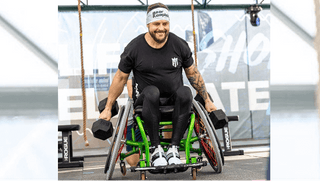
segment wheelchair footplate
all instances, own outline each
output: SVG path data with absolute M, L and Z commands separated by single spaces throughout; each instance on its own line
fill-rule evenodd
M 200 161 L 202 162 L 186 164 L 170 165 L 165 166 L 147 167 L 131 167 L 131 172 L 142 171 L 147 171 L 153 174 L 159 174 L 164 173 L 164 174 L 168 173 L 172 173 L 185 172 L 189 167 L 194 168 L 200 168 L 207 165 L 207 161 Z

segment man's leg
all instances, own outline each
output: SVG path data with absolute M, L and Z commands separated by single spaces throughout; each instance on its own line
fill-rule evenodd
M 185 131 L 187 129 L 188 123 L 187 125 L 190 115 L 191 108 L 192 102 L 192 95 L 191 91 L 189 87 L 183 86 L 176 91 L 174 98 L 175 98 L 175 106 L 173 116 L 173 129 L 171 146 L 168 151 L 167 154 L 167 158 L 168 164 L 180 164 L 182 163 L 179 158 L 178 147 Z
M 127 157 L 126 158 L 127 163 L 132 167 L 138 166 L 137 165 L 139 162 L 140 161 L 139 154 L 134 154 L 132 155 L 131 155 Z
M 167 161 L 166 161 L 164 152 L 161 146 L 160 145 L 160 140 L 158 130 L 159 130 L 160 114 L 159 110 L 160 92 L 158 88 L 154 86 L 149 86 L 145 88 L 144 89 L 141 94 L 137 99 L 135 103 L 135 106 L 139 105 L 143 105 L 142 116 L 143 119 L 150 139 L 151 144 L 150 149 L 152 165 L 155 166 L 162 166 L 167 165 Z
M 157 87 L 153 86 L 149 86 L 145 88 L 144 89 L 141 94 L 137 99 L 134 104 L 135 106 L 139 105 L 143 105 L 142 116 L 143 119 L 145 123 L 146 129 L 150 138 L 151 144 L 151 146 L 156 146 L 160 144 L 160 139 L 158 133 L 160 117 L 159 109 L 159 105 L 160 93 Z
M 188 125 L 187 124 L 188 120 L 189 120 L 192 103 L 192 94 L 190 88 L 185 86 L 181 86 L 176 92 L 175 99 L 175 106 L 173 116 L 173 126 L 172 141 L 172 145 L 177 145 L 178 147 L 181 139 L 182 139 L 184 132 L 186 129 Z

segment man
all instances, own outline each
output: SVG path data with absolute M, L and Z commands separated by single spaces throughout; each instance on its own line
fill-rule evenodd
M 188 46 L 187 42 L 172 33 L 169 33 L 169 16 L 168 7 L 161 3 L 157 3 L 149 6 L 147 12 L 147 22 L 148 32 L 140 35 L 131 41 L 127 46 L 121 56 L 120 62 L 109 91 L 108 100 L 105 110 L 98 116 L 109 121 L 111 117 L 111 108 L 113 103 L 121 93 L 132 69 L 135 81 L 135 89 L 133 94 L 134 106 L 143 105 L 142 117 L 144 121 L 151 143 L 150 149 L 152 166 L 162 166 L 174 164 L 182 164 L 178 151 L 178 146 L 187 127 L 187 123 L 192 104 L 192 94 L 190 89 L 183 85 L 182 68 L 183 68 L 190 83 L 205 101 L 205 107 L 208 112 L 216 110 L 215 106 L 208 96 L 204 82 L 202 77 L 197 69 L 193 64 L 192 52 Z M 174 111 L 172 120 L 173 124 L 172 141 L 166 155 L 160 145 L 160 141 L 158 133 L 160 117 L 159 108 L 160 105 L 174 105 Z

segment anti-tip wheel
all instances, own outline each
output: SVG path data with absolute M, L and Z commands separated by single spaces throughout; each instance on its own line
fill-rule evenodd
M 140 180 L 146 180 L 146 173 L 147 172 L 144 171 L 140 172 Z
M 197 172 L 197 168 L 192 168 L 192 174 L 193 180 L 196 180 Z
M 127 170 L 124 162 L 121 162 L 120 165 L 120 169 L 123 176 L 127 175 L 126 174 L 126 170 Z

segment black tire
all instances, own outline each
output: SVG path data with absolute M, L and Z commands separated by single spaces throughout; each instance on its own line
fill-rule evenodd
M 123 115 L 124 110 L 124 106 L 122 106 L 120 107 L 119 116 L 117 120 L 116 125 L 117 126 L 115 126 L 113 134 L 111 138 L 111 142 L 106 162 L 104 171 L 105 175 L 109 169 L 110 165 L 110 161 L 111 155 L 110 153 L 113 151 L 113 147 L 116 140 L 115 138 L 118 132 L 119 124 L 120 126 L 121 119 Z
M 111 155 L 110 159 L 108 160 L 109 162 L 109 168 L 106 173 L 107 174 L 106 179 L 107 180 L 111 180 L 112 178 L 113 173 L 115 165 L 123 147 L 124 147 L 124 143 L 121 143 L 122 138 L 124 141 L 126 136 L 127 121 L 129 112 L 132 105 L 130 101 L 128 101 L 127 106 L 126 104 L 125 109 L 123 115 L 120 120 L 120 122 L 119 129 L 115 130 L 116 134 L 115 135 L 114 144 L 109 153 L 111 153 L 108 155 Z
M 208 160 L 211 166 L 217 173 L 221 173 L 222 171 L 223 165 L 220 150 L 218 145 L 218 141 L 214 133 L 215 130 L 211 126 L 202 109 L 199 104 L 195 101 L 193 101 L 194 108 L 196 113 L 195 130 L 196 133 L 199 138 L 200 146 Z

